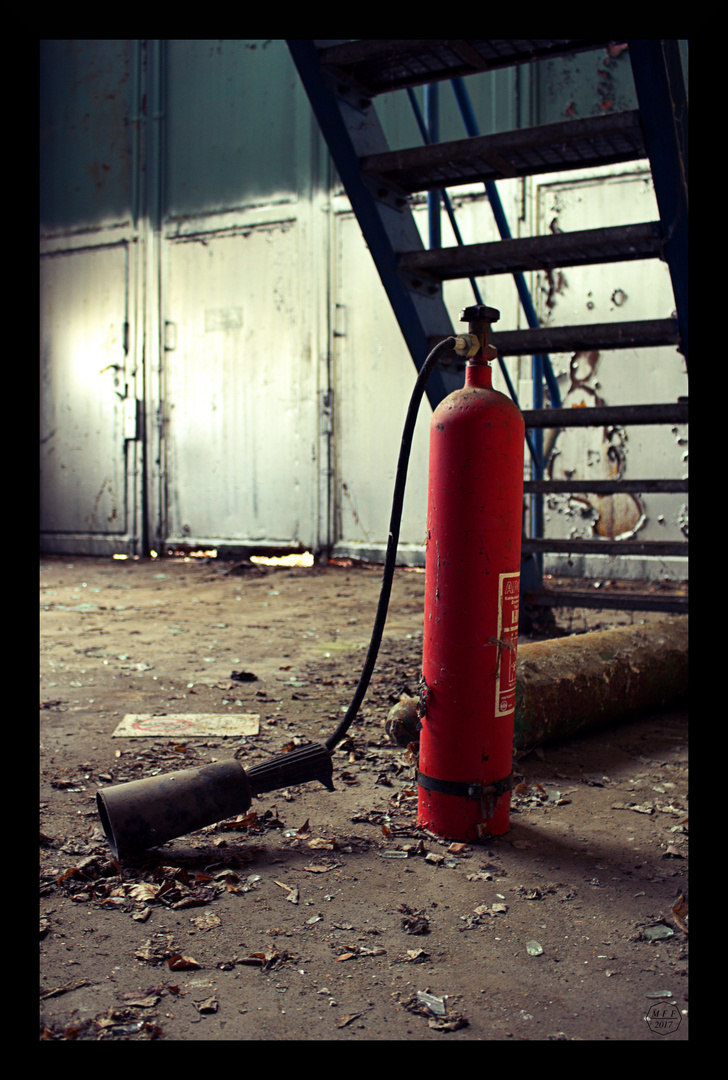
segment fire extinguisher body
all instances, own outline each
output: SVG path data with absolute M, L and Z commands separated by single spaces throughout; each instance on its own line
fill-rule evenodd
M 524 419 L 512 400 L 492 388 L 490 364 L 480 361 L 467 365 L 465 386 L 442 401 L 433 415 L 430 432 L 425 608 L 423 647 L 424 709 L 420 736 L 418 822 L 443 837 L 469 842 L 506 832 L 509 826 L 522 525 Z

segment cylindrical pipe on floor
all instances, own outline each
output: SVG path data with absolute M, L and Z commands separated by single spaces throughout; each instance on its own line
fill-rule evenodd
M 673 616 L 636 626 L 628 626 L 536 642 L 519 643 L 517 662 L 514 744 L 517 749 L 526 749 L 665 709 L 686 699 L 688 686 L 688 616 Z

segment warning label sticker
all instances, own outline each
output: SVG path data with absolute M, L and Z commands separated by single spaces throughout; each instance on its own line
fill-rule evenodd
M 497 636 L 499 649 L 496 679 L 495 717 L 504 716 L 515 710 L 516 665 L 518 629 L 520 572 L 499 574 L 498 617 Z

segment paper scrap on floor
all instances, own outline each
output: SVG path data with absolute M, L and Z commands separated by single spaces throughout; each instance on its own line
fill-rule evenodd
M 260 715 L 247 713 L 237 714 L 174 714 L 162 715 L 140 714 L 126 714 L 113 733 L 113 737 L 178 737 L 187 738 L 201 736 L 237 736 L 258 735 Z

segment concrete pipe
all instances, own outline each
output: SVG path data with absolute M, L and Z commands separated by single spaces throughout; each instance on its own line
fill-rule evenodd
M 539 642 L 518 644 L 514 744 L 517 749 L 525 749 L 678 705 L 686 700 L 688 684 L 688 616 L 674 616 L 637 626 L 622 627 Z

